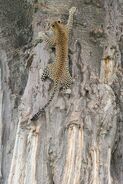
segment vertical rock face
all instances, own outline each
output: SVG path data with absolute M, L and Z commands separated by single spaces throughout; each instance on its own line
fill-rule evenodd
M 18 121 L 18 107 L 20 103 L 21 95 L 22 97 L 27 81 L 28 73 L 25 69 L 23 55 L 21 49 L 31 38 L 31 33 L 32 35 L 30 24 L 31 26 L 31 9 L 30 12 L 30 16 L 27 16 L 28 12 L 29 5 L 24 1 L 12 1 L 4 0 L 6 1 L 1 0 L 0 3 L 0 66 L 1 92 L 0 94 L 1 98 L 0 109 L 1 113 L 0 126 L 0 166 L 0 183 L 6 183 L 9 175 L 12 157 L 16 134 Z
M 122 54 L 123 6 L 122 1 L 115 1 L 107 0 L 103 1 L 97 0 L 90 0 L 73 1 L 57 0 L 43 1 L 35 3 L 31 1 L 7 0 L 1 1 L 0 6 L 0 102 L 0 183 L 17 184 L 17 183 L 26 184 L 48 184 L 52 183 L 59 184 L 78 184 L 82 183 L 87 184 L 91 183 L 112 184 L 121 184 L 123 180 L 122 172 L 123 140 L 122 134 L 123 130 L 123 104 L 123 88 Z M 48 30 L 48 23 L 56 18 L 60 18 L 66 22 L 68 17 L 68 9 L 73 6 L 77 6 L 77 11 L 74 18 L 74 25 L 70 36 L 69 51 L 69 57 L 70 69 L 73 79 L 73 84 L 71 88 L 71 94 L 60 92 L 54 100 L 48 110 L 40 118 L 36 123 L 30 125 L 30 119 L 34 113 L 46 103 L 52 86 L 50 81 L 42 82 L 40 76 L 45 66 L 55 58 L 54 51 L 47 47 L 45 43 L 34 44 L 39 31 L 48 31 L 47 34 L 52 34 Z

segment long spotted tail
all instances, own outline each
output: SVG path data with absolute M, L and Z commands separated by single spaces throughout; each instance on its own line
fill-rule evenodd
M 45 111 L 45 110 L 49 105 L 53 99 L 55 95 L 56 91 L 57 93 L 58 87 L 58 83 L 55 83 L 53 91 L 48 101 L 44 106 L 44 107 L 37 112 L 31 119 L 31 121 L 35 121 L 38 120 L 39 117 L 41 113 Z

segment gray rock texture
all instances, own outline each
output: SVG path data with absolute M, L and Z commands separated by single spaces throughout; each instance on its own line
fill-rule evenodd
M 30 0 L 0 0 L 0 183 L 3 184 L 123 184 L 123 1 L 121 0 L 75 0 L 77 1 L 69 0 L 42 0 L 38 1 Z M 37 122 L 30 124 L 30 119 L 47 101 L 52 87 L 52 83 L 49 79 L 45 82 L 41 82 L 41 75 L 44 68 L 48 63 L 53 62 L 55 55 L 54 49 L 48 48 L 45 42 L 37 42 L 38 34 L 41 30 L 49 34 L 49 24 L 52 20 L 61 18 L 66 24 L 69 13 L 69 9 L 73 6 L 77 7 L 74 19 L 73 29 L 70 35 L 69 48 L 69 55 L 70 71 L 72 75 L 73 83 L 71 90 L 57 94 L 50 106 Z

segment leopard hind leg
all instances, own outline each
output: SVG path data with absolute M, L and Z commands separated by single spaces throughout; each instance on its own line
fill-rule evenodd
M 48 67 L 45 67 L 41 76 L 41 80 L 44 81 L 49 77 L 49 71 Z
M 49 64 L 45 67 L 42 75 L 41 78 L 42 81 L 46 80 L 48 78 L 52 80 L 53 81 L 55 81 L 54 72 L 55 74 L 55 63 L 51 63 Z

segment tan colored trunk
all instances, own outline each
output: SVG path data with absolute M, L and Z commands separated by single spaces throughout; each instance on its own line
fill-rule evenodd
M 0 74 L 0 99 L 1 103 L 0 107 L 0 183 L 7 184 L 122 184 L 123 178 L 122 171 L 123 159 L 123 139 L 122 135 L 123 129 L 122 122 L 123 124 L 123 73 L 122 68 L 123 56 L 122 52 L 123 48 L 122 39 L 123 22 L 122 18 L 123 14 L 123 2 L 119 0 L 114 1 L 110 0 L 79 0 L 75 1 L 57 0 L 43 1 L 39 2 L 34 6 L 32 1 L 26 2 L 22 0 L 21 5 L 19 0 L 9 1 L 5 0 L 5 2 L 1 2 L 0 13 L 1 11 L 0 26 L 0 63 L 1 67 Z M 41 116 L 37 122 L 31 124 L 30 119 L 48 100 L 51 88 L 51 83 L 48 79 L 45 83 L 41 81 L 41 75 L 43 70 L 47 64 L 55 59 L 54 51 L 46 46 L 45 42 L 31 45 L 37 38 L 39 31 L 46 31 L 48 26 L 48 22 L 61 17 L 66 23 L 68 16 L 68 12 L 71 6 L 77 6 L 77 11 L 74 18 L 74 23 L 72 32 L 70 36 L 69 51 L 70 72 L 72 73 L 73 83 L 71 89 L 65 93 L 61 92 L 56 96 L 46 113 Z M 25 66 L 28 59 L 27 68 Z

